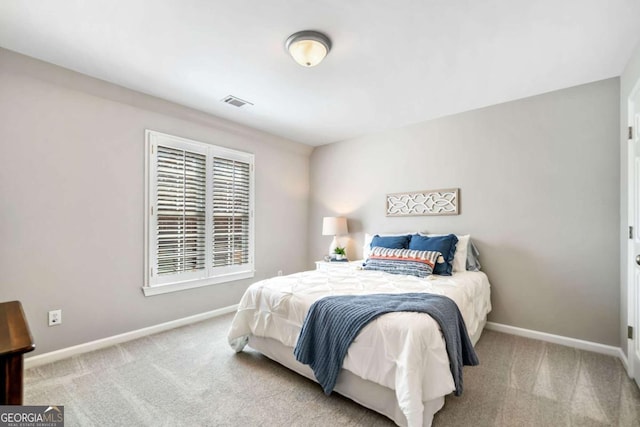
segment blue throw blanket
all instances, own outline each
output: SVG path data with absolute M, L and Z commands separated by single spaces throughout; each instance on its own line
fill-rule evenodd
M 455 396 L 461 395 L 463 390 L 462 373 L 463 365 L 478 365 L 479 361 L 469 338 L 463 318 L 455 302 L 446 296 L 422 293 L 407 293 L 405 294 L 382 294 L 333 296 L 322 298 L 313 304 L 306 316 L 294 353 L 297 360 L 311 367 L 318 381 L 327 395 L 333 391 L 338 375 L 349 347 L 362 328 L 381 315 L 392 312 L 421 312 L 429 314 L 439 325 L 444 337 L 455 386 Z

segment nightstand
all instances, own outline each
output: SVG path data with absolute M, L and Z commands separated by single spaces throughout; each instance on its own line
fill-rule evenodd
M 331 261 L 329 262 L 321 260 L 315 262 L 316 266 L 316 270 L 329 271 L 334 270 L 357 269 L 362 266 L 364 260 L 349 261 L 345 262 L 335 261 Z

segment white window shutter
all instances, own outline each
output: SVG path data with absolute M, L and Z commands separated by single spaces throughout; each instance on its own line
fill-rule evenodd
M 251 206 L 250 202 L 251 190 L 251 167 L 250 163 L 214 156 L 213 161 L 213 252 L 212 267 L 216 268 L 249 264 L 251 262 L 250 243 Z
M 157 149 L 157 195 L 156 204 L 157 226 L 157 250 L 158 275 L 175 274 L 205 270 L 206 174 L 206 156 L 200 154 L 159 145 Z
M 253 277 L 254 273 L 254 217 L 253 212 L 254 158 L 251 154 L 147 130 L 146 183 L 146 242 L 145 247 L 147 272 L 143 289 L 145 296 Z

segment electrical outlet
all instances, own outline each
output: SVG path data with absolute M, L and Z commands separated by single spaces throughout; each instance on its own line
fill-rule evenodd
M 59 309 L 57 310 L 53 310 L 48 312 L 48 325 L 50 326 L 54 326 L 58 325 L 62 323 L 62 311 L 63 310 Z
M 278 276 L 282 276 L 283 275 L 283 271 L 282 270 L 278 270 L 277 273 Z

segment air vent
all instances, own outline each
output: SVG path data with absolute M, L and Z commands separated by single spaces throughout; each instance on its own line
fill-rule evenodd
M 236 107 L 242 107 L 245 105 L 253 105 L 253 103 L 246 101 L 231 95 L 228 96 L 222 99 L 222 101 L 228 104 L 232 105 Z

